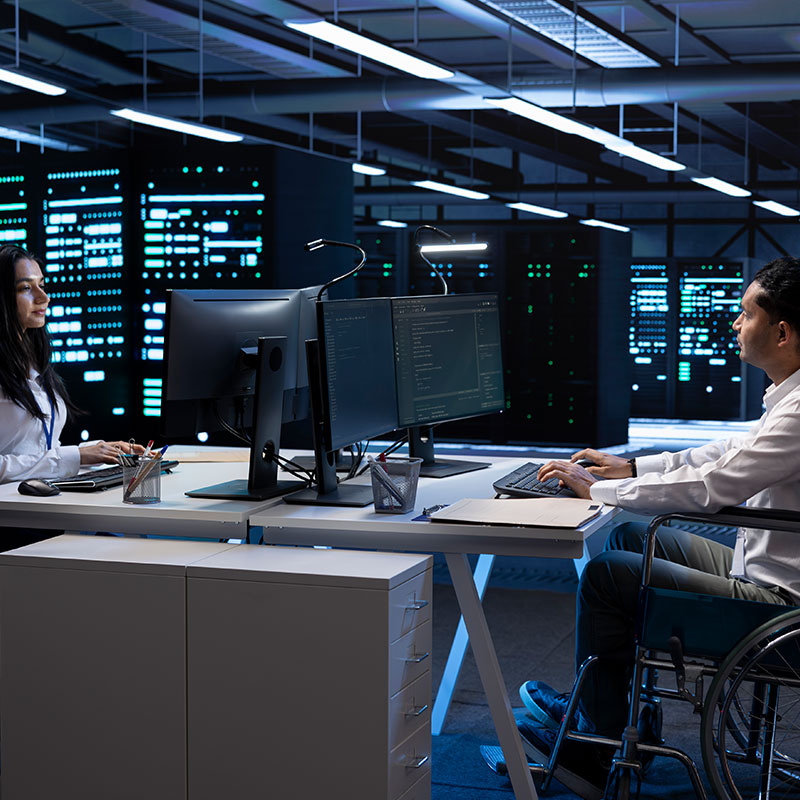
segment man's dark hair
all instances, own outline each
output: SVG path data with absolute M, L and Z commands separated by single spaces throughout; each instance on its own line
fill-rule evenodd
M 800 335 L 800 259 L 791 257 L 782 257 L 772 261 L 760 269 L 752 279 L 761 287 L 761 291 L 754 300 L 767 312 L 771 325 L 781 321 L 787 322 Z
M 71 414 L 78 411 L 69 400 L 62 382 L 51 365 L 51 354 L 50 339 L 45 327 L 24 330 L 20 322 L 17 305 L 16 276 L 16 266 L 19 261 L 27 259 L 40 263 L 33 254 L 16 245 L 2 245 L 0 249 L 0 389 L 7 398 L 38 419 L 44 420 L 45 414 L 39 407 L 28 383 L 31 368 L 39 373 L 39 384 L 54 398 L 60 395 Z

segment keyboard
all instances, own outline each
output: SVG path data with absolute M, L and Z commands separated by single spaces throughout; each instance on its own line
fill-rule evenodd
M 72 477 L 56 479 L 49 482 L 63 491 L 98 491 L 117 486 L 122 485 L 123 481 L 123 466 L 112 466 L 81 473 Z M 163 460 L 161 466 L 162 474 L 169 471 L 180 463 L 176 460 Z
M 576 497 L 575 493 L 566 486 L 559 486 L 558 478 L 552 478 L 544 482 L 539 481 L 536 476 L 543 464 L 528 462 L 502 478 L 493 483 L 493 487 L 498 494 L 502 494 L 521 497 L 537 498 L 544 497 Z

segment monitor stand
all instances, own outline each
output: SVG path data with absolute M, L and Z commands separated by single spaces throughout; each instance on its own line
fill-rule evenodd
M 355 507 L 364 507 L 374 502 L 371 484 L 354 484 L 347 482 L 341 483 L 337 482 L 335 451 L 325 450 L 325 417 L 323 409 L 318 340 L 306 340 L 307 363 L 309 374 L 311 415 L 312 415 L 316 485 L 287 495 L 283 500 L 289 504 Z
M 335 469 L 337 473 L 349 473 L 351 468 L 351 458 L 340 449 L 335 451 Z M 305 471 L 310 472 L 316 468 L 316 456 L 298 456 L 291 459 L 293 463 Z
M 408 428 L 408 439 L 409 457 L 422 459 L 420 470 L 420 477 L 442 478 L 488 468 L 491 463 L 463 460 L 439 460 L 434 457 L 434 448 L 433 425 Z
M 302 483 L 277 479 L 278 465 L 274 457 L 279 448 L 283 408 L 284 365 L 287 337 L 259 337 L 258 348 L 245 348 L 244 358 L 255 366 L 256 376 L 253 415 L 253 434 L 250 449 L 249 474 L 247 479 L 229 481 L 185 492 L 187 496 L 204 498 L 242 500 L 266 500 L 295 490 Z

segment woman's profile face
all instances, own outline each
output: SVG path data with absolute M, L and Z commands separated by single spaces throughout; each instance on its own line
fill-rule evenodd
M 45 314 L 49 301 L 49 297 L 44 290 L 44 279 L 40 267 L 36 262 L 26 258 L 22 258 L 15 263 L 15 283 L 18 315 L 23 331 L 32 328 L 42 328 L 45 324 Z

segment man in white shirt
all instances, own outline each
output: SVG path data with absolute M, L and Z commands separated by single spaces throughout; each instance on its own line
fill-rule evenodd
M 715 512 L 721 507 L 742 504 L 800 511 L 800 259 L 780 258 L 761 268 L 741 299 L 741 312 L 733 324 L 742 360 L 764 370 L 773 383 L 764 394 L 765 413 L 747 435 L 678 452 L 628 460 L 590 449 L 575 453 L 571 462 L 550 462 L 539 471 L 540 480 L 557 477 L 579 496 L 615 505 L 640 514 L 687 511 Z M 634 648 L 634 624 L 640 580 L 643 533 L 646 526 L 629 523 L 614 530 L 603 553 L 588 564 L 579 582 L 576 623 L 576 665 L 592 654 L 601 656 L 584 683 L 578 718 L 578 730 L 619 738 L 626 722 L 627 691 Z M 651 579 L 654 586 L 787 605 L 800 605 L 800 539 L 788 532 L 739 529 L 735 549 L 671 527 L 660 529 Z M 553 742 L 552 733 L 562 719 L 566 698 L 542 682 L 529 681 L 520 688 L 521 697 L 537 724 L 522 721 L 520 728 L 527 755 L 540 760 L 548 758 Z M 567 741 L 562 748 L 556 777 L 587 800 L 602 798 L 611 754 L 591 745 Z M 588 457 L 596 466 L 585 469 L 573 462 Z

